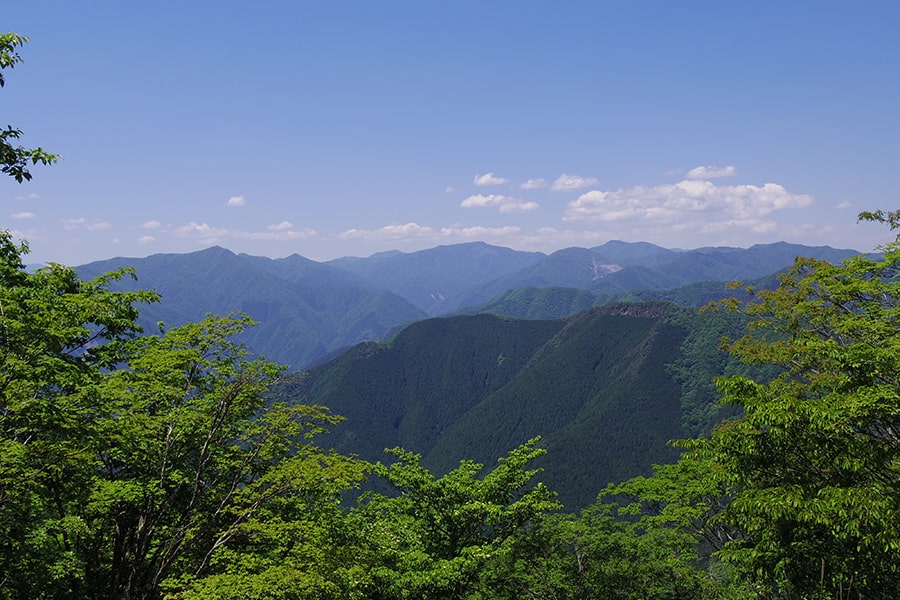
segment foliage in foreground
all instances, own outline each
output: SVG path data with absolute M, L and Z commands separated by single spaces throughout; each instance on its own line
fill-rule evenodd
M 887 597 L 900 587 L 900 395 L 896 373 L 900 372 L 900 310 L 897 303 L 900 286 L 900 244 L 887 246 L 882 259 L 855 257 L 839 265 L 800 258 L 776 291 L 760 293 L 760 299 L 745 310 L 758 319 L 754 326 L 776 336 L 749 335 L 734 343 L 731 350 L 747 362 L 778 365 L 783 373 L 766 384 L 739 377 L 726 378 L 718 382 L 725 401 L 742 407 L 746 416 L 718 427 L 709 443 L 697 443 L 694 454 L 715 462 L 725 484 L 736 491 L 723 518 L 745 534 L 724 548 L 721 556 L 771 587 L 799 596 L 820 592 L 831 596 Z
M 16 597 L 153 597 L 163 582 L 180 575 L 198 576 L 206 571 L 217 550 L 241 533 L 242 526 L 284 502 L 293 510 L 315 510 L 361 478 L 364 466 L 352 459 L 323 452 L 313 445 L 310 438 L 338 420 L 321 407 L 278 405 L 264 408 L 263 391 L 274 381 L 281 369 L 261 359 L 252 359 L 230 339 L 252 323 L 245 317 L 211 318 L 154 336 L 136 337 L 134 302 L 154 299 L 152 294 L 108 291 L 107 285 L 125 272 L 113 273 L 90 282 L 80 282 L 71 269 L 55 265 L 28 274 L 19 259 L 24 248 L 14 246 L 6 232 L 0 234 L 0 359 L 3 369 L 0 387 L 0 594 Z
M 39 147 L 31 149 L 16 144 L 23 134 L 22 131 L 8 124 L 5 128 L 0 128 L 0 172 L 10 176 L 20 183 L 31 180 L 32 176 L 28 169 L 29 164 L 34 165 L 38 164 L 51 165 L 57 161 L 58 155 L 50 153 Z M 0 87 L 5 86 L 5 77 L 2 70 L 13 68 L 23 60 L 17 49 L 28 41 L 27 37 L 19 35 L 13 32 L 0 33 Z
M 704 540 L 714 541 L 715 557 L 727 564 L 763 598 L 889 598 L 900 586 L 900 391 L 896 374 L 900 371 L 900 243 L 886 245 L 880 257 L 855 256 L 838 265 L 800 257 L 775 290 L 758 292 L 756 300 L 738 308 L 753 318 L 749 334 L 730 344 L 730 351 L 748 365 L 778 368 L 769 381 L 756 381 L 740 374 L 717 379 L 723 404 L 739 407 L 744 415 L 716 426 L 710 439 L 684 442 L 688 450 L 676 468 L 696 473 L 683 482 L 693 490 L 704 490 L 708 501 L 698 504 L 691 493 L 679 493 L 662 499 L 663 514 L 668 513 L 672 523 L 693 526 Z M 861 214 L 865 218 L 896 225 L 896 213 Z M 672 467 L 664 467 L 653 479 L 664 478 Z
M 551 569 L 557 579 L 583 578 L 593 583 L 581 591 L 566 584 L 566 598 L 607 597 L 620 578 L 600 577 L 613 563 L 623 567 L 642 555 L 650 573 L 703 573 L 684 560 L 666 567 L 667 546 L 631 531 L 632 544 L 613 543 L 607 534 L 623 535 L 625 525 L 591 514 L 573 521 L 550 516 L 561 508 L 552 491 L 532 481 L 538 471 L 528 465 L 543 453 L 535 439 L 512 451 L 486 474 L 482 465 L 467 461 L 440 478 L 419 465 L 419 456 L 398 448 L 391 451 L 395 463 L 372 465 L 316 447 L 314 437 L 340 420 L 320 406 L 266 404 L 264 392 L 281 374 L 281 367 L 252 356 L 232 338 L 253 323 L 245 316 L 215 317 L 152 335 L 142 335 L 135 324 L 138 303 L 157 300 L 152 292 L 110 292 L 109 284 L 129 271 L 112 272 L 87 283 L 59 264 L 28 273 L 21 258 L 28 248 L 14 244 L 8 231 L 0 233 L 0 528 L 0 598 L 435 598 L 488 598 L 541 590 L 528 573 L 547 535 L 556 553 Z M 367 472 L 393 486 L 394 494 L 367 494 L 354 509 L 341 503 L 343 493 L 356 487 Z M 570 553 L 571 545 L 592 549 L 596 570 L 571 574 L 571 556 L 579 563 L 589 554 Z
M 340 420 L 322 407 L 265 403 L 264 393 L 279 376 L 281 367 L 250 355 L 231 338 L 253 323 L 245 316 L 215 317 L 153 335 L 139 335 L 135 304 L 157 300 L 151 292 L 110 292 L 109 283 L 130 274 L 125 269 L 85 282 L 58 264 L 28 273 L 20 257 L 28 250 L 0 233 L 0 308 L 0 597 L 367 598 L 599 598 L 882 597 L 900 585 L 897 567 L 900 512 L 898 461 L 898 372 L 900 309 L 896 308 L 900 247 L 891 244 L 880 259 L 858 257 L 837 265 L 801 258 L 776 291 L 764 291 L 742 310 L 756 318 L 753 332 L 730 345 L 733 353 L 749 364 L 780 367 L 780 374 L 763 383 L 738 374 L 718 380 L 724 399 L 745 413 L 718 426 L 710 439 L 685 442 L 689 450 L 678 463 L 604 491 L 597 503 L 579 516 L 559 514 L 553 491 L 532 481 L 537 471 L 528 465 L 543 452 L 536 439 L 508 454 L 491 472 L 468 460 L 440 478 L 428 473 L 415 454 L 394 448 L 395 463 L 372 465 L 316 447 L 314 437 Z M 367 494 L 355 509 L 340 500 L 368 474 L 392 484 L 394 495 Z

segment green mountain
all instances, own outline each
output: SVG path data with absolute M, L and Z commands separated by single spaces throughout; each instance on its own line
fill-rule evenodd
M 292 378 L 277 392 L 281 397 L 327 406 L 348 419 L 334 430 L 331 442 L 337 450 L 374 461 L 384 459 L 384 448 L 401 446 L 423 455 L 423 465 L 443 473 L 465 458 L 490 463 L 528 439 L 540 435 L 549 452 L 543 459 L 544 479 L 570 509 L 588 505 L 606 483 L 649 472 L 651 464 L 672 461 L 677 453 L 666 442 L 708 429 L 719 415 L 710 381 L 713 375 L 726 371 L 727 357 L 716 349 L 723 334 L 740 331 L 740 325 L 725 315 L 703 313 L 662 303 L 612 305 L 558 320 L 516 320 L 487 314 L 423 320 L 406 327 L 388 343 L 362 343 L 332 360 Z
M 570 248 L 549 254 L 516 251 L 480 243 L 449 245 L 411 253 L 387 252 L 364 258 L 347 258 L 321 263 L 296 255 L 278 259 L 235 254 L 220 247 L 187 254 L 161 254 L 139 259 L 118 258 L 84 265 L 78 269 L 85 278 L 121 266 L 135 267 L 139 283 L 124 282 L 122 287 L 156 289 L 164 296 L 161 304 L 144 308 L 140 322 L 153 329 L 160 320 L 171 326 L 202 318 L 207 313 L 247 312 L 261 323 L 243 337 L 253 350 L 296 369 L 308 366 L 361 341 L 383 339 L 408 323 L 437 314 L 448 314 L 471 307 L 527 318 L 561 318 L 587 308 L 619 300 L 667 300 L 686 305 L 702 304 L 709 297 L 717 297 L 723 285 L 708 282 L 756 278 L 789 266 L 797 254 L 837 260 L 855 252 L 776 243 L 748 248 L 709 248 L 687 251 L 669 250 L 644 243 L 610 242 L 592 249 Z
M 588 291 L 569 287 L 527 287 L 509 290 L 485 303 L 460 309 L 453 314 L 458 315 L 469 315 L 486 313 L 521 319 L 561 319 L 599 305 L 598 296 Z
M 638 289 L 604 293 L 593 293 L 585 290 L 565 287 L 529 288 L 512 289 L 482 304 L 468 307 L 456 311 L 456 315 L 487 313 L 522 319 L 563 318 L 591 308 L 622 302 L 667 302 L 687 307 L 701 307 L 710 303 L 733 297 L 747 301 L 751 297 L 741 288 L 734 289 L 725 281 L 703 281 L 669 289 Z M 775 289 L 779 283 L 776 273 L 764 277 L 742 282 L 757 289 Z
M 91 277 L 121 266 L 134 267 L 138 281 L 124 280 L 120 287 L 154 289 L 162 295 L 161 303 L 142 307 L 140 321 L 147 331 L 155 331 L 158 321 L 172 327 L 201 319 L 208 313 L 226 314 L 239 311 L 249 313 L 260 324 L 244 334 L 242 340 L 259 353 L 272 360 L 298 368 L 311 364 L 328 354 L 365 340 L 378 339 L 400 326 L 426 317 L 425 313 L 389 291 L 374 286 L 348 272 L 295 255 L 277 260 L 235 254 L 223 248 L 216 247 L 188 254 L 159 254 L 144 258 L 117 258 L 91 263 L 78 268 L 80 276 Z

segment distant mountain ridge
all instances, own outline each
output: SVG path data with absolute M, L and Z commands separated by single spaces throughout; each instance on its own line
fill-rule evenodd
M 531 318 L 563 317 L 597 304 L 624 299 L 667 299 L 691 305 L 693 292 L 708 293 L 709 285 L 692 288 L 703 282 L 754 279 L 787 267 L 801 254 L 836 262 L 857 252 L 780 243 L 741 248 L 702 248 L 695 250 L 670 250 L 649 244 L 612 241 L 594 248 L 568 248 L 549 254 L 516 251 L 479 242 L 445 246 L 409 253 L 396 251 L 376 254 L 367 258 L 345 258 L 319 263 L 296 254 L 276 259 L 234 253 L 218 246 L 187 254 L 158 254 L 143 258 L 116 258 L 77 267 L 82 276 L 92 276 L 120 266 L 134 267 L 139 281 L 122 283 L 122 287 L 155 289 L 163 295 L 163 302 L 142 310 L 141 322 L 152 329 L 159 320 L 171 326 L 201 318 L 208 312 L 226 314 L 235 311 L 247 312 L 261 324 L 246 334 L 245 341 L 256 351 L 293 368 L 303 368 L 360 341 L 383 339 L 404 325 L 431 316 L 483 306 L 495 313 L 497 299 L 518 295 L 514 314 Z M 529 305 L 528 289 L 539 290 L 531 296 L 544 298 L 540 303 Z
M 459 304 L 458 296 L 474 286 L 482 285 L 545 260 L 545 255 L 535 252 L 521 252 L 480 242 L 468 243 L 437 247 L 427 250 L 409 253 L 396 252 L 380 253 L 367 258 L 341 258 L 324 263 L 356 274 L 371 283 L 392 291 L 431 315 L 441 314 L 457 308 Z
M 254 350 L 272 360 L 298 368 L 312 363 L 329 353 L 365 340 L 378 339 L 401 325 L 426 317 L 424 312 L 389 291 L 374 286 L 348 272 L 295 255 L 279 260 L 235 254 L 218 246 L 190 254 L 160 254 L 141 259 L 112 259 L 88 264 L 77 269 L 82 276 L 90 277 L 121 266 L 134 267 L 139 281 L 124 280 L 120 287 L 154 289 L 163 296 L 160 303 L 142 307 L 139 322 L 152 333 L 158 321 L 173 326 L 201 319 L 208 313 L 226 314 L 245 311 L 260 324 L 244 334 L 243 340 Z
M 569 287 L 601 294 L 619 294 L 639 290 L 655 290 L 670 289 L 707 281 L 729 281 L 759 278 L 790 266 L 798 255 L 837 262 L 859 252 L 825 247 L 811 247 L 781 242 L 772 244 L 757 245 L 747 248 L 712 247 L 678 251 L 665 249 L 648 243 L 631 243 L 612 241 L 592 249 L 568 248 L 552 253 L 542 261 L 499 280 L 492 281 L 479 288 L 475 288 L 462 298 L 456 309 L 484 303 L 510 290 L 525 288 Z

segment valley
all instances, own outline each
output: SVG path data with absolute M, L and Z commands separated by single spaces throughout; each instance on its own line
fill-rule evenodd
M 788 267 L 799 254 L 837 261 L 856 252 L 785 244 L 675 251 L 643 243 L 610 242 L 594 249 L 571 248 L 547 255 L 514 251 L 481 243 L 446 246 L 409 254 L 397 252 L 319 263 L 294 255 L 279 260 L 238 254 L 216 247 L 184 255 L 156 255 L 141 259 L 114 259 L 78 267 L 85 278 L 125 264 L 134 267 L 138 280 L 123 283 L 126 289 L 155 289 L 163 299 L 142 309 L 139 320 L 147 332 L 200 319 L 207 313 L 248 313 L 258 324 L 239 338 L 252 350 L 291 369 L 271 395 L 288 403 L 322 405 L 346 418 L 328 437 L 335 450 L 374 462 L 385 459 L 384 449 L 399 446 L 422 455 L 424 465 L 441 474 L 465 458 L 489 463 L 536 435 L 549 452 L 538 461 L 545 481 L 571 510 L 589 505 L 607 483 L 649 473 L 651 465 L 673 461 L 678 455 L 669 440 L 707 434 L 720 415 L 711 378 L 738 369 L 718 347 L 723 336 L 740 337 L 745 322 L 713 312 L 697 313 L 697 307 L 741 293 L 725 284 L 738 279 L 765 289 L 777 286 L 775 271 Z

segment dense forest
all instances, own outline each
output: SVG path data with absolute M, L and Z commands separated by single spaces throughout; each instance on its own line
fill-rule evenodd
M 562 511 L 553 489 L 535 481 L 534 461 L 547 451 L 536 438 L 512 449 L 491 468 L 466 459 L 439 478 L 421 464 L 421 457 L 397 446 L 389 461 L 372 463 L 318 446 L 317 440 L 342 419 L 323 406 L 267 401 L 267 390 L 284 376 L 280 366 L 252 356 L 232 338 L 253 323 L 244 315 L 217 317 L 147 335 L 134 325 L 140 304 L 159 300 L 155 293 L 110 291 L 111 282 L 130 275 L 126 269 L 85 282 L 70 268 L 56 264 L 30 273 L 22 263 L 27 247 L 0 233 L 0 329 L 3 369 L 0 385 L 0 593 L 3 597 L 240 598 L 617 598 L 890 597 L 897 587 L 898 511 L 897 309 L 895 302 L 900 246 L 892 244 L 878 260 L 861 256 L 837 264 L 801 258 L 776 288 L 741 306 L 721 305 L 720 310 L 738 309 L 753 319 L 749 334 L 731 343 L 728 349 L 743 362 L 777 368 L 773 378 L 759 382 L 740 374 L 716 380 L 723 402 L 743 411 L 714 428 L 711 436 L 679 441 L 684 454 L 651 474 L 599 489 L 597 500 L 578 514 Z M 345 501 L 366 479 L 383 481 L 389 492 L 366 492 L 353 502 Z M 895 214 L 873 216 L 895 222 Z
M 739 312 L 694 310 L 665 303 L 618 303 L 584 311 L 565 319 L 515 319 L 489 314 L 426 319 L 409 325 L 388 341 L 362 343 L 328 361 L 304 371 L 286 374 L 272 390 L 272 397 L 290 403 L 323 404 L 347 419 L 322 440 L 331 448 L 374 462 L 384 459 L 384 449 L 399 446 L 422 455 L 422 464 L 436 473 L 447 472 L 462 459 L 491 464 L 510 450 L 538 436 L 548 453 L 533 464 L 544 471 L 535 478 L 553 489 L 568 512 L 590 506 L 604 484 L 650 473 L 654 464 L 673 462 L 680 451 L 667 443 L 673 439 L 708 435 L 714 423 L 729 413 L 717 404 L 713 377 L 726 373 L 763 375 L 760 369 L 748 369 L 719 349 L 722 337 L 740 337 L 747 321 Z
M 488 466 L 465 458 L 438 476 L 422 464 L 422 456 L 395 446 L 385 462 L 367 461 L 320 443 L 343 419 L 325 406 L 272 399 L 271 390 L 285 379 L 285 368 L 251 354 L 237 337 L 254 324 L 250 316 L 230 313 L 148 333 L 137 324 L 140 307 L 161 300 L 156 292 L 113 288 L 134 272 L 123 268 L 83 280 L 73 268 L 57 264 L 30 271 L 23 261 L 29 247 L 0 232 L 0 598 L 500 598 L 643 598 L 893 598 L 900 587 L 900 390 L 898 386 L 900 241 L 887 245 L 879 257 L 854 256 L 839 263 L 800 257 L 772 290 L 748 291 L 750 301 L 725 300 L 707 310 L 736 311 L 749 319 L 747 333 L 725 344 L 733 358 L 768 375 L 726 374 L 714 380 L 722 405 L 734 409 L 710 434 L 676 441 L 682 453 L 649 474 L 596 489 L 596 500 L 578 513 L 566 511 L 535 465 L 549 450 L 539 438 L 528 439 Z M 1 170 L 20 182 L 30 179 L 29 165 L 54 162 L 54 155 L 12 145 L 20 132 L 10 127 L 0 139 Z M 0 35 L 0 69 L 16 64 L 20 35 Z M 900 212 L 875 212 L 860 217 L 900 227 Z M 705 384 L 681 364 L 680 380 L 699 389 Z M 378 480 L 382 486 L 358 494 L 365 482 Z

